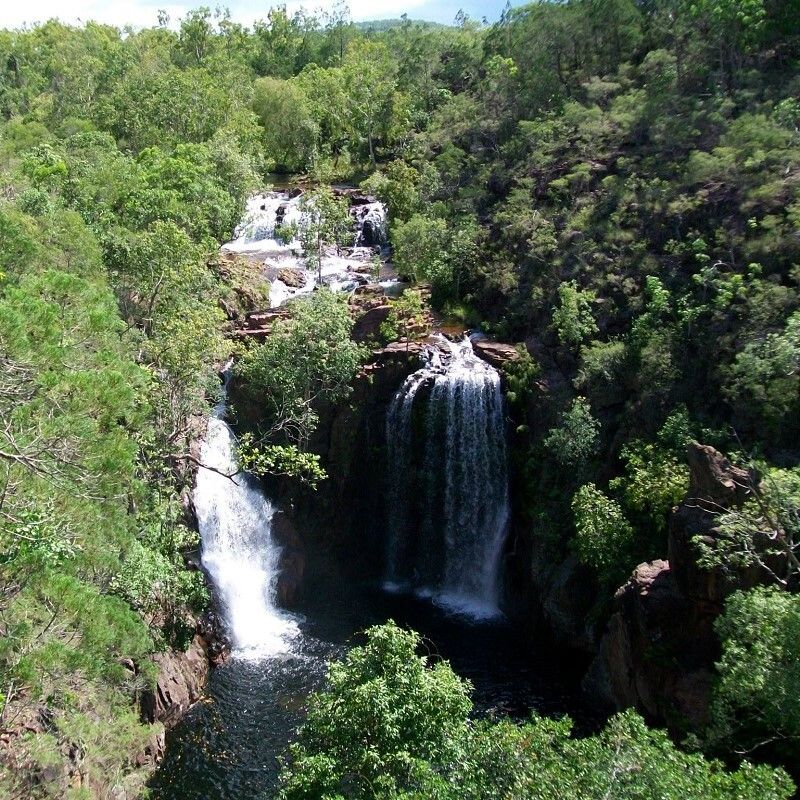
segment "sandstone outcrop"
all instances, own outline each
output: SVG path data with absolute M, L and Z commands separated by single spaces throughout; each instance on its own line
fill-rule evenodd
M 483 338 L 472 339 L 472 346 L 475 354 L 500 371 L 510 362 L 517 360 L 519 357 L 517 350 L 513 345 Z
M 638 565 L 627 583 L 615 594 L 616 610 L 610 620 L 598 654 L 583 684 L 588 691 L 618 709 L 632 707 L 677 729 L 697 728 L 706 721 L 715 663 L 721 652 L 714 630 L 714 622 L 723 611 L 725 597 L 737 588 L 750 588 L 763 578 L 751 569 L 724 572 L 699 566 L 695 537 L 701 537 L 712 546 L 719 533 L 717 526 L 720 512 L 741 506 L 755 484 L 755 476 L 731 464 L 723 455 L 711 447 L 693 442 L 689 447 L 690 485 L 686 498 L 672 513 L 669 529 L 668 560 L 657 560 Z
M 196 633 L 187 651 L 169 651 L 155 655 L 153 660 L 159 670 L 155 688 L 144 692 L 140 699 L 140 707 L 143 719 L 149 723 L 162 722 L 167 729 L 174 726 L 191 706 L 201 698 L 210 668 L 210 663 L 206 640 Z

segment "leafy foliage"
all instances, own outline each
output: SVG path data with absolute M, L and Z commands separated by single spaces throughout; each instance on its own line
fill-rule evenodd
M 626 519 L 620 506 L 616 501 L 608 497 L 593 484 L 589 483 L 581 487 L 573 498 L 572 503 L 576 533 L 574 542 L 578 557 L 582 562 L 591 566 L 603 577 L 620 578 L 619 572 L 626 572 L 627 556 L 633 536 L 633 529 Z
M 396 300 L 390 301 L 390 309 L 387 318 L 380 328 L 381 336 L 388 341 L 402 338 L 408 342 L 426 337 L 431 330 L 424 309 L 422 295 L 419 291 L 408 289 Z
M 724 615 L 717 621 L 716 630 L 723 643 L 722 659 L 718 664 L 719 679 L 713 694 L 708 738 L 714 747 L 727 746 L 738 752 L 752 753 L 759 749 L 765 749 L 794 764 L 800 752 L 800 706 L 796 689 L 800 664 L 799 639 L 800 623 L 800 597 L 772 588 L 758 588 L 748 592 L 737 592 L 727 599 Z
M 576 398 L 568 409 L 561 414 L 559 426 L 550 430 L 549 434 L 544 441 L 545 446 L 551 453 L 558 463 L 579 473 L 586 470 L 588 461 L 596 455 L 599 443 L 600 424 L 592 414 L 588 402 L 581 398 Z
M 291 305 L 292 315 L 277 322 L 270 336 L 261 344 L 250 349 L 237 364 L 236 371 L 243 378 L 249 397 L 260 405 L 267 428 L 263 433 L 265 440 L 275 436 L 281 436 L 304 449 L 318 421 L 316 405 L 321 402 L 337 402 L 347 397 L 362 355 L 361 348 L 349 337 L 352 322 L 345 300 L 326 289 L 320 289 L 309 296 L 296 299 Z
M 729 772 L 720 764 L 678 750 L 663 731 L 650 730 L 632 710 L 616 716 L 599 735 L 572 739 L 570 721 L 535 718 L 527 724 L 470 720 L 469 685 L 456 676 L 447 663 L 415 655 L 421 639 L 391 623 L 367 630 L 365 645 L 353 648 L 341 661 L 330 664 L 327 689 L 311 696 L 308 715 L 282 774 L 280 798 L 415 798 L 430 797 L 460 799 L 536 797 L 544 800 L 567 797 L 596 798 L 732 798 L 788 798 L 794 788 L 783 771 L 743 764 L 736 772 Z
M 597 327 L 591 312 L 592 303 L 595 298 L 594 293 L 580 290 L 574 281 L 562 283 L 558 289 L 559 304 L 553 311 L 553 324 L 562 344 L 574 346 L 578 345 L 589 336 L 597 332 Z

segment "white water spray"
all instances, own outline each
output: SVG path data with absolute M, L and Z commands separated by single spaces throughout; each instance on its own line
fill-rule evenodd
M 274 605 L 280 553 L 271 536 L 272 507 L 255 478 L 244 473 L 226 477 L 236 472 L 235 441 L 232 431 L 223 419 L 226 407 L 224 399 L 209 418 L 207 434 L 201 450 L 202 467 L 198 470 L 194 498 L 202 543 L 202 564 L 212 579 L 236 655 L 260 657 L 285 651 L 298 629 L 292 618 Z
M 409 377 L 394 398 L 387 418 L 387 435 L 391 480 L 389 496 L 389 543 L 387 557 L 387 587 L 409 588 L 456 612 L 479 618 L 498 615 L 500 565 L 509 517 L 509 508 L 503 400 L 498 372 L 474 355 L 469 339 L 456 343 L 439 337 L 446 354 L 430 349 L 427 364 Z M 415 407 L 424 396 L 426 407 L 415 413 Z
M 310 293 L 318 284 L 317 270 L 307 270 L 301 244 L 297 237 L 286 242 L 281 233 L 304 223 L 301 195 L 290 196 L 287 192 L 274 191 L 255 195 L 248 200 L 244 216 L 235 231 L 233 240 L 223 245 L 221 250 L 241 255 L 263 264 L 267 278 L 270 282 L 270 306 L 278 307 L 297 295 Z M 375 248 L 387 242 L 386 208 L 381 202 L 376 201 L 352 206 L 354 246 L 345 248 L 328 247 L 323 254 L 321 267 L 322 283 L 330 287 L 332 291 L 351 291 L 358 285 L 371 281 Z M 295 278 L 290 285 L 280 277 L 287 269 Z

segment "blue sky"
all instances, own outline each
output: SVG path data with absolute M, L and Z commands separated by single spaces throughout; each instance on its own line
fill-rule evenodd
M 188 10 L 203 5 L 228 7 L 234 20 L 249 25 L 256 19 L 264 18 L 272 3 L 267 0 L 230 0 L 226 2 L 211 0 L 188 2 L 181 0 L 54 0 L 24 0 L 20 2 L 0 0 L 0 27 L 17 27 L 26 23 L 40 22 L 55 17 L 67 22 L 94 20 L 120 26 L 131 24 L 135 26 L 148 26 L 156 23 L 158 9 L 165 9 L 173 20 L 177 20 Z M 450 23 L 460 8 L 476 19 L 487 18 L 491 21 L 498 19 L 506 0 L 389 0 L 349 0 L 352 17 L 356 21 L 397 17 L 406 12 L 411 18 Z M 310 11 L 332 6 L 332 0 L 287 0 L 286 4 L 290 12 L 302 6 Z

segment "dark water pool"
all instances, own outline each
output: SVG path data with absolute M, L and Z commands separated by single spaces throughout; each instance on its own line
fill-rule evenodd
M 537 647 L 526 642 L 506 623 L 473 624 L 447 615 L 426 602 L 413 598 L 386 594 L 372 587 L 352 585 L 330 579 L 316 581 L 297 616 L 300 630 L 289 653 L 260 661 L 232 660 L 212 672 L 207 700 L 197 705 L 168 737 L 167 757 L 152 783 L 153 797 L 163 800 L 253 800 L 273 797 L 281 757 L 302 717 L 306 695 L 323 684 L 327 661 L 342 654 L 350 646 L 360 641 L 358 633 L 368 626 L 391 618 L 422 633 L 431 655 L 448 659 L 457 673 L 473 682 L 476 712 L 526 717 L 534 709 L 543 714 L 569 714 L 588 727 L 598 718 L 576 688 L 581 666 L 548 644 Z

